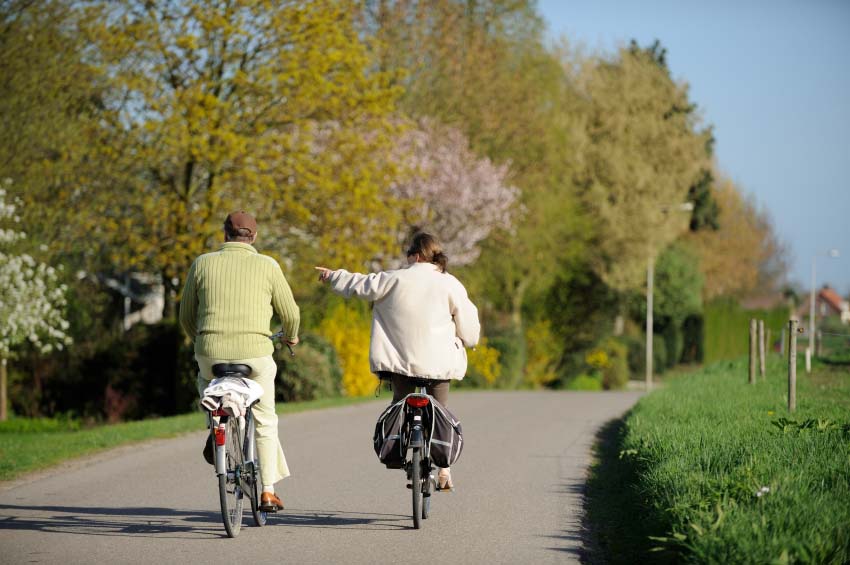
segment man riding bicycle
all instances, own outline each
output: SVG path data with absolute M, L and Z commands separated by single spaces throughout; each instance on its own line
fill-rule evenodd
M 251 367 L 251 378 L 262 386 L 264 394 L 253 410 L 257 426 L 257 447 L 260 460 L 263 489 L 259 509 L 270 513 L 283 509 L 283 502 L 275 493 L 274 484 L 290 474 L 278 436 L 278 423 L 274 401 L 274 384 L 277 368 L 272 355 L 274 350 L 270 328 L 273 312 L 279 316 L 289 345 L 297 345 L 300 314 L 289 285 L 278 263 L 270 257 L 259 254 L 253 245 L 257 237 L 257 224 L 253 216 L 242 210 L 228 215 L 224 223 L 224 243 L 218 251 L 204 254 L 196 258 L 189 270 L 180 303 L 179 320 L 184 331 L 194 343 L 195 356 L 199 369 L 197 384 L 200 394 L 213 378 L 212 366 L 221 363 L 243 364 Z

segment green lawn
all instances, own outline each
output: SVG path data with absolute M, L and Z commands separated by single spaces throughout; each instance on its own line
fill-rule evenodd
M 770 357 L 767 381 L 748 385 L 746 360 L 717 364 L 700 371 L 669 380 L 664 388 L 644 397 L 622 421 L 612 423 L 599 435 L 598 460 L 588 481 L 588 521 L 597 551 L 612 563 L 850 563 L 850 366 L 817 365 L 812 376 L 798 374 L 797 413 L 787 413 L 787 368 L 781 357 Z
M 72 458 L 91 454 L 122 445 L 150 439 L 171 437 L 205 428 L 205 419 L 201 412 L 177 416 L 87 428 L 82 428 L 79 422 L 50 419 L 12 419 L 6 422 L 0 422 L 0 480 L 11 480 L 24 473 L 52 466 Z M 373 397 L 359 398 L 337 398 L 277 405 L 278 415 L 376 400 Z

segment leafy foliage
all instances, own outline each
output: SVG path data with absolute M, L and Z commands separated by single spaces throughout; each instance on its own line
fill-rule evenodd
M 539 387 L 549 385 L 556 381 L 558 377 L 556 369 L 559 362 L 562 348 L 558 340 L 552 331 L 550 320 L 542 320 L 534 323 L 527 328 L 525 336 L 527 344 L 526 348 L 528 357 L 525 368 L 525 383 L 535 387 Z
M 738 187 L 730 179 L 722 178 L 717 185 L 714 194 L 720 210 L 718 231 L 702 231 L 688 235 L 687 239 L 700 257 L 700 269 L 705 279 L 704 295 L 707 300 L 721 296 L 741 297 L 757 290 L 764 293 L 779 289 L 782 283 L 783 247 L 779 242 L 767 215 L 744 197 Z
M 109 177 L 87 191 L 99 221 L 89 220 L 95 234 L 112 243 L 112 262 L 120 268 L 151 269 L 163 272 L 166 281 L 181 277 L 186 267 L 220 232 L 224 212 L 241 207 L 258 213 L 263 238 L 283 257 L 308 259 L 309 252 L 321 249 L 343 265 L 358 265 L 393 243 L 386 230 L 394 203 L 379 180 L 392 173 L 385 158 L 392 126 L 387 119 L 397 91 L 388 85 L 388 75 L 370 71 L 368 54 L 357 36 L 346 8 L 331 1 L 292 3 L 190 1 L 166 5 L 130 0 L 95 5 L 103 16 L 85 30 L 98 49 L 99 63 L 112 80 L 108 108 L 115 116 L 110 133 L 117 162 Z M 116 197 L 125 205 L 119 208 L 110 205 Z M 385 225 L 374 224 L 374 217 L 384 217 Z
M 374 392 L 378 384 L 377 377 L 370 372 L 369 357 L 370 329 L 368 317 L 364 316 L 358 308 L 344 303 L 338 303 L 329 313 L 319 327 L 319 333 L 332 344 L 337 353 L 342 371 L 342 383 L 345 393 L 349 396 L 366 396 Z
M 342 395 L 342 373 L 336 353 L 331 344 L 319 337 L 308 334 L 301 337 L 296 357 L 289 357 L 288 350 L 280 349 L 276 355 L 278 370 L 275 386 L 278 398 L 286 402 L 293 402 L 335 397 Z
M 595 267 L 608 285 L 619 291 L 640 288 L 648 259 L 653 258 L 687 228 L 687 217 L 677 209 L 687 199 L 689 189 L 707 163 L 705 145 L 710 133 L 699 129 L 698 119 L 688 98 L 687 87 L 674 83 L 655 48 L 643 49 L 620 50 L 616 58 L 591 60 L 582 65 L 573 80 L 584 104 L 582 112 L 586 137 L 582 168 L 579 175 L 583 198 L 595 219 L 599 233 Z
M 452 127 L 440 126 L 431 120 L 419 119 L 417 127 L 406 130 L 397 146 L 397 158 L 410 173 L 403 181 L 392 184 L 392 191 L 399 199 L 414 200 L 418 203 L 405 213 L 404 224 L 408 229 L 400 234 L 399 241 L 408 240 L 410 233 L 421 229 L 438 234 L 452 265 L 466 265 L 474 261 L 480 253 L 478 246 L 494 229 L 510 229 L 518 190 L 507 184 L 508 166 L 494 166 L 490 159 L 477 157 L 470 149 L 468 141 L 461 131 Z
M 502 372 L 502 367 L 499 361 L 500 357 L 500 351 L 488 345 L 486 337 L 480 339 L 479 343 L 476 348 L 468 352 L 468 373 L 463 382 L 470 382 L 477 386 L 485 385 L 492 385 L 498 381 Z

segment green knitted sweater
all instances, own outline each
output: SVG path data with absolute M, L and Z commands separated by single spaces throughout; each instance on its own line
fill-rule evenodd
M 235 360 L 261 357 L 273 354 L 274 346 L 269 337 L 272 333 L 270 327 L 273 311 L 278 314 L 287 337 L 298 335 L 300 314 L 289 286 L 278 263 L 270 257 L 259 254 L 253 246 L 245 243 L 227 242 L 217 251 L 201 255 L 193 263 L 187 275 L 180 304 L 179 321 L 184 331 L 194 342 L 194 353 L 214 359 Z

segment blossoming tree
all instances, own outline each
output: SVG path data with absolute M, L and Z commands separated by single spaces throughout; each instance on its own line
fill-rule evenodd
M 37 261 L 27 254 L 16 255 L 8 251 L 8 246 L 25 238 L 25 234 L 14 227 L 18 220 L 15 201 L 7 202 L 6 190 L 0 187 L 0 420 L 7 420 L 7 364 L 16 349 L 27 342 L 44 354 L 71 344 L 71 338 L 65 333 L 70 325 L 65 318 L 66 296 L 66 286 L 60 283 L 56 269 L 46 264 Z M 3 184 L 8 185 L 12 182 L 8 178 Z M 12 225 L 4 228 L 3 224 Z
M 440 238 L 453 265 L 464 265 L 473 262 L 481 252 L 477 245 L 496 228 L 510 228 L 519 191 L 508 183 L 508 166 L 495 164 L 485 157 L 478 157 L 471 149 L 466 136 L 458 129 L 441 125 L 427 119 L 420 119 L 417 126 L 405 132 L 396 148 L 396 158 L 408 172 L 402 181 L 394 184 L 391 189 L 395 196 L 416 203 L 404 212 L 406 227 L 431 230 Z M 402 233 L 400 239 L 406 238 L 411 234 Z

